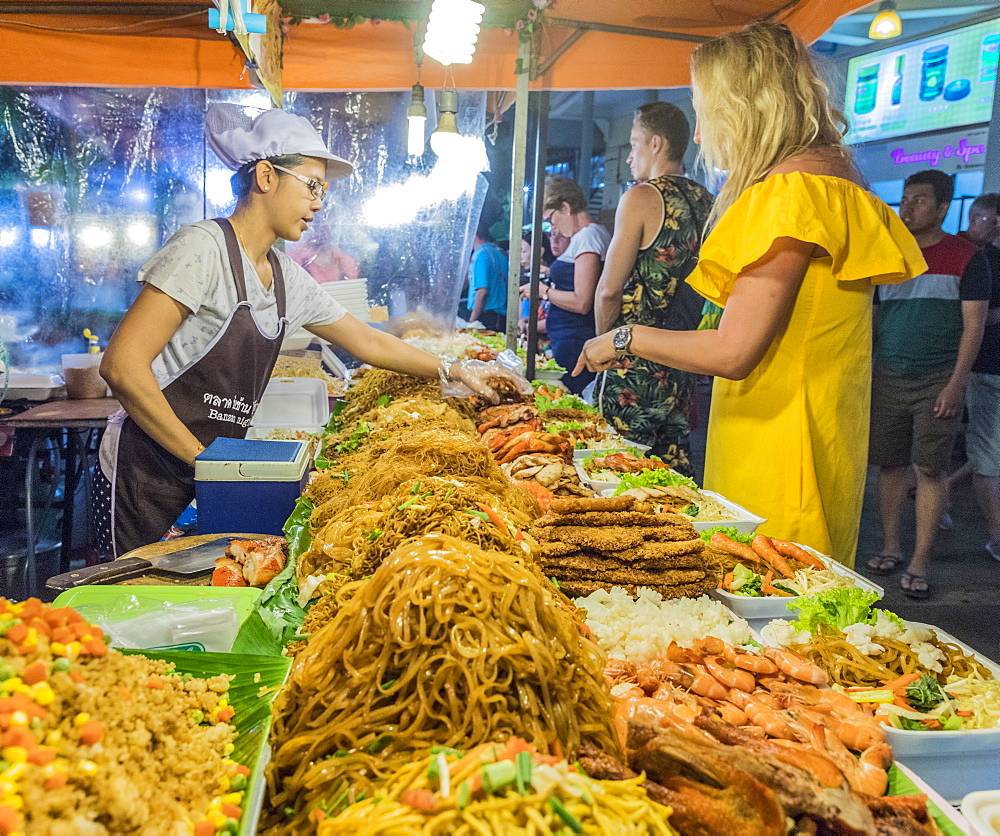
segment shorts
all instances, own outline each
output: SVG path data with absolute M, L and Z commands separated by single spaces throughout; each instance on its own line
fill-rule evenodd
M 966 437 L 967 456 L 974 473 L 984 476 L 1000 477 L 1000 375 L 972 373 L 967 392 L 967 401 L 969 421 Z
M 951 370 L 919 378 L 898 377 L 874 372 L 871 411 L 870 462 L 884 468 L 904 467 L 912 464 L 933 477 L 947 472 L 962 416 L 960 411 L 950 419 L 935 418 L 934 406 L 938 396 L 951 377 Z

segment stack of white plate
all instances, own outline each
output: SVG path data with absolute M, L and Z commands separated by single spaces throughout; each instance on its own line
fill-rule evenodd
M 366 286 L 366 279 L 349 279 L 345 280 L 325 283 L 321 286 L 331 297 L 339 302 L 354 316 L 364 322 L 368 322 L 370 308 L 367 297 Z

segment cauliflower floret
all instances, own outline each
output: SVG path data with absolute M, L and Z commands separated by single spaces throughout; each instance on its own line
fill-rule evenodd
M 928 670 L 939 673 L 943 671 L 942 663 L 947 659 L 943 652 L 933 645 L 925 642 L 918 642 L 911 644 L 911 648 L 917 655 L 920 665 Z
M 761 629 L 761 635 L 764 640 L 765 644 L 784 647 L 807 643 L 812 637 L 808 631 L 798 630 L 789 622 L 784 619 L 775 619 Z
M 901 640 L 906 643 L 912 645 L 920 643 L 930 643 L 935 637 L 934 632 L 925 627 L 916 625 L 908 622 L 908 626 L 901 636 Z
M 874 640 L 878 637 L 877 625 L 860 624 L 852 624 L 843 630 L 847 641 L 865 655 L 871 656 L 885 652 L 885 648 Z
M 904 631 L 897 622 L 887 616 L 883 610 L 876 610 L 876 622 L 871 626 L 873 631 L 870 635 L 874 638 L 899 639 L 906 641 L 903 637 Z

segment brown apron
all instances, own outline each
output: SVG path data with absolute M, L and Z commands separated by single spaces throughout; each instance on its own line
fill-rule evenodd
M 270 338 L 260 331 L 249 302 L 242 257 L 236 235 L 228 219 L 215 219 L 224 232 L 230 265 L 237 286 L 239 302 L 203 354 L 179 372 L 161 389 L 170 407 L 201 444 L 207 446 L 218 437 L 244 438 L 275 363 L 287 328 L 285 288 L 281 268 L 274 251 L 268 253 L 279 322 L 278 334 Z M 129 416 L 121 424 L 110 487 L 109 537 L 100 537 L 118 557 L 135 548 L 160 540 L 195 496 L 194 469 L 152 440 Z

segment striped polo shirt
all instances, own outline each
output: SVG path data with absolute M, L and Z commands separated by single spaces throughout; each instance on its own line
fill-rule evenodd
M 896 377 L 919 378 L 950 370 L 956 362 L 963 329 L 961 302 L 988 300 L 991 295 L 990 277 L 980 269 L 966 269 L 977 250 L 974 245 L 955 235 L 945 234 L 940 242 L 921 249 L 929 269 L 925 273 L 902 283 L 878 286 L 878 308 L 875 321 L 875 364 L 879 371 Z

